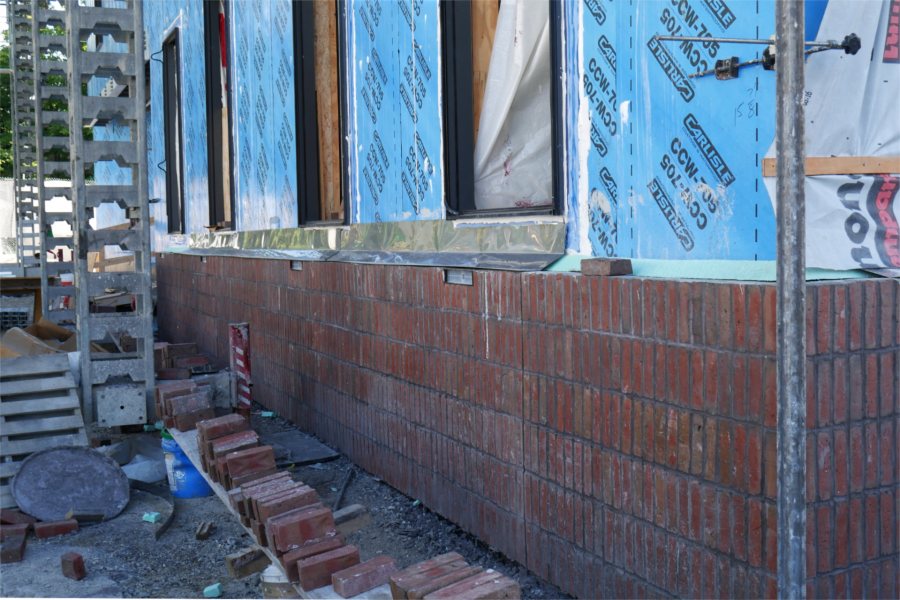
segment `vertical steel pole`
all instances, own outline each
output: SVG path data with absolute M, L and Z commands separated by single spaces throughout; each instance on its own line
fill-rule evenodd
M 777 81 L 776 101 L 777 197 L 777 390 L 778 411 L 777 462 L 778 496 L 777 501 L 778 543 L 777 578 L 779 598 L 805 598 L 805 537 L 806 522 L 805 477 L 806 384 L 805 367 L 805 218 L 804 111 L 802 102 L 804 89 L 804 2 L 797 0 L 776 0 L 776 59 Z

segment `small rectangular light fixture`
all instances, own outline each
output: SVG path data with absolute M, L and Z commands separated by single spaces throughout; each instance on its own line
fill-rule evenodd
M 473 273 L 471 270 L 459 269 L 444 269 L 444 282 L 448 284 L 462 285 L 466 285 L 470 286 L 473 285 Z
M 302 271 L 302 261 L 298 260 L 291 260 L 290 263 L 290 270 L 295 271 Z
M 201 263 L 207 263 L 207 257 L 205 256 L 201 256 L 200 259 Z

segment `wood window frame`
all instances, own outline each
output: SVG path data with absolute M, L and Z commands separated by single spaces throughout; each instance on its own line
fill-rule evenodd
M 226 88 L 228 96 L 227 131 L 223 131 L 221 116 L 216 113 L 217 105 L 221 103 L 221 46 L 219 22 L 219 0 L 205 0 L 203 4 L 206 94 L 207 144 L 208 160 L 209 226 L 215 226 L 220 223 L 230 224 L 230 228 L 234 228 L 234 149 L 232 131 L 233 126 L 232 75 L 230 59 L 228 63 Z M 223 150 L 226 136 L 228 152 L 228 193 L 230 200 L 227 211 L 224 200 L 225 195 Z M 224 8 L 226 31 L 230 22 L 231 8 L 229 0 L 221 0 Z
M 471 3 L 467 0 L 441 0 L 440 13 L 442 37 L 442 62 L 445 192 L 448 219 L 475 217 L 516 215 L 558 215 L 563 213 L 563 168 L 564 132 L 563 114 L 562 8 L 560 0 L 549 0 L 551 71 L 552 76 L 551 99 L 552 203 L 548 206 L 519 208 L 487 209 L 478 210 L 475 205 L 474 172 L 473 72 Z
M 163 81 L 164 145 L 165 158 L 167 227 L 169 233 L 185 233 L 184 193 L 184 171 L 182 107 L 182 83 L 180 39 L 179 29 L 175 28 L 164 40 L 162 46 Z
M 344 83 L 346 79 L 346 50 L 342 42 L 346 37 L 347 0 L 335 0 L 336 36 L 334 42 L 337 52 L 337 90 L 339 110 L 339 142 L 338 146 L 340 175 L 338 192 L 342 199 L 342 215 L 340 219 L 323 219 L 321 207 L 320 152 L 315 61 L 316 57 L 315 36 L 315 2 L 304 0 L 293 0 L 293 31 L 295 82 L 295 119 L 297 131 L 298 218 L 300 226 L 349 224 L 349 201 L 343 194 L 348 188 L 347 160 L 344 142 L 349 109 L 344 92 Z

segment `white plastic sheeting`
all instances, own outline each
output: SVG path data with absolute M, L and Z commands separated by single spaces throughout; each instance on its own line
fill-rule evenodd
M 475 201 L 477 209 L 489 209 L 546 205 L 552 202 L 551 97 L 551 64 L 549 18 L 549 3 L 544 0 L 503 0 L 500 6 L 475 150 Z
M 900 0 L 859 2 L 854 0 L 830 0 L 819 30 L 817 40 L 840 40 L 852 32 L 861 37 L 862 49 L 854 56 L 834 50 L 814 54 L 808 59 L 806 67 L 806 155 L 810 157 L 848 156 L 853 157 L 877 157 L 900 156 L 900 110 L 896 101 L 900 96 Z M 898 229 L 900 175 L 832 175 L 806 177 L 806 249 L 808 266 L 834 269 L 879 268 L 900 269 L 900 239 Z M 774 205 L 775 195 L 775 178 L 765 178 Z M 775 157 L 774 143 L 767 154 Z

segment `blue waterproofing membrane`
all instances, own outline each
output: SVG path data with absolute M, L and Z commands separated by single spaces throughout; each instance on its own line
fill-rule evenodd
M 208 223 L 207 143 L 206 110 L 205 104 L 206 86 L 204 51 L 203 9 L 201 0 L 182 0 L 178 2 L 168 1 L 145 1 L 143 5 L 146 43 L 150 56 L 150 86 L 147 93 L 150 103 L 147 131 L 148 158 L 147 162 L 149 197 L 161 200 L 150 206 L 151 215 L 155 220 L 152 226 L 152 247 L 157 250 L 167 246 L 168 222 L 166 208 L 166 164 L 165 159 L 162 46 L 165 40 L 177 27 L 179 40 L 181 82 L 181 120 L 183 145 L 183 191 L 185 222 L 185 232 L 202 232 Z
M 654 33 L 768 38 L 774 28 L 773 0 L 586 0 L 564 3 L 565 22 L 568 248 L 578 251 L 631 257 L 769 259 L 774 256 L 774 216 L 760 176 L 760 161 L 774 134 L 774 74 L 755 66 L 743 70 L 737 80 L 687 79 L 686 74 L 728 56 L 756 58 L 763 47 L 650 41 Z M 443 199 L 440 91 L 440 35 L 437 0 L 390 2 L 348 0 L 348 67 L 351 222 L 369 222 L 443 218 Z M 234 176 L 237 228 L 244 231 L 297 225 L 296 127 L 294 114 L 292 26 L 289 0 L 233 2 L 229 31 L 229 67 L 233 70 Z M 151 108 L 148 131 L 150 196 L 164 201 L 152 206 L 155 248 L 166 247 L 166 232 L 161 50 L 164 34 L 179 26 L 181 39 L 182 112 L 185 152 L 186 232 L 201 232 L 208 221 L 205 89 L 201 0 L 144 1 L 147 44 L 151 54 Z M 807 0 L 807 38 L 817 29 L 827 0 Z M 97 182 L 112 181 L 123 174 L 112 165 L 98 168 Z M 98 135 L 99 140 L 116 134 L 114 125 Z
M 725 259 L 766 260 L 775 257 L 774 212 L 761 175 L 761 159 L 774 139 L 775 74 L 756 66 L 742 68 L 737 79 L 721 82 L 711 75 L 689 79 L 688 74 L 713 68 L 717 60 L 737 55 L 743 61 L 759 57 L 764 46 L 652 40 L 655 35 L 767 38 L 774 32 L 774 2 L 727 0 L 588 0 L 568 8 L 565 21 L 567 39 L 581 40 L 577 48 L 567 47 L 567 55 L 577 66 L 577 76 L 568 78 L 569 109 L 568 114 L 569 156 L 576 156 L 569 180 L 569 249 L 594 255 L 679 259 Z M 827 2 L 812 0 L 807 18 L 808 38 L 814 38 Z
M 349 119 L 351 178 L 350 184 L 351 222 L 362 223 L 439 219 L 443 217 L 443 192 L 439 85 L 440 75 L 440 37 L 437 0 L 386 2 L 375 0 L 348 0 L 348 70 L 350 74 L 351 106 Z
M 772 282 L 776 280 L 776 261 L 726 260 L 674 260 L 652 259 L 631 259 L 634 276 L 674 279 L 730 280 Z M 806 281 L 823 280 L 860 279 L 871 278 L 876 276 L 860 270 L 839 271 L 814 268 L 807 268 L 806 273 Z M 591 256 L 566 255 L 549 266 L 546 270 L 556 272 L 577 272 L 581 270 L 581 261 Z
M 292 8 L 290 0 L 256 0 L 232 2 L 229 66 L 233 70 L 232 117 L 234 125 L 233 142 L 236 163 L 233 170 L 237 229 L 246 230 L 294 227 L 298 226 L 297 136 L 294 95 L 294 64 Z

